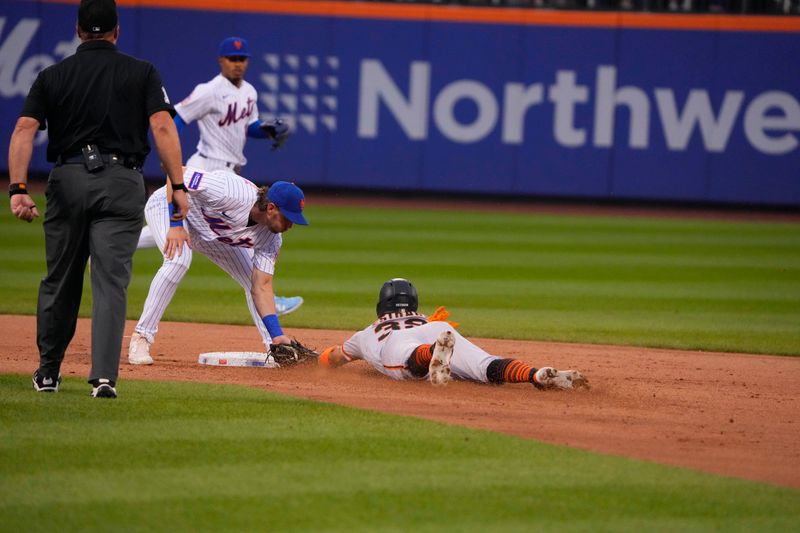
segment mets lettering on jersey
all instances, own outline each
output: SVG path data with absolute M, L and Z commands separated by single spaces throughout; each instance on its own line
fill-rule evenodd
M 220 235 L 217 239 L 218 241 L 232 246 L 248 248 L 252 248 L 254 244 L 252 238 L 248 237 L 239 238 L 235 240 L 230 237 L 221 235 L 222 232 L 230 231 L 232 229 L 228 222 L 227 222 L 222 218 L 208 214 L 205 209 L 200 208 L 204 219 L 206 221 L 209 227 L 215 234 Z
M 240 112 L 238 110 L 238 103 L 235 102 L 228 104 L 228 109 L 225 117 L 217 123 L 221 127 L 231 125 L 236 123 L 253 115 L 255 105 L 255 101 L 247 97 L 246 104 Z
M 206 209 L 200 208 L 204 219 L 207 223 L 210 229 L 215 233 L 219 235 L 222 231 L 231 230 L 231 226 L 222 218 L 213 216 L 207 213 Z
M 247 248 L 253 248 L 253 242 L 251 238 L 241 238 L 235 241 L 228 237 L 218 237 L 218 241 L 231 246 Z

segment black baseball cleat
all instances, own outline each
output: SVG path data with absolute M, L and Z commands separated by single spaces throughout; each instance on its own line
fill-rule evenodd
M 96 398 L 117 398 L 117 394 L 114 382 L 104 378 L 91 381 L 93 388 L 90 395 Z
M 32 379 L 34 389 L 38 392 L 57 392 L 62 379 L 60 373 L 57 378 L 54 378 L 40 374 L 38 370 L 34 372 Z

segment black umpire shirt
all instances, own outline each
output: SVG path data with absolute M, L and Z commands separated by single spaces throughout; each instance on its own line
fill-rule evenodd
M 158 72 L 152 64 L 118 52 L 115 45 L 105 40 L 93 40 L 82 43 L 75 54 L 41 71 L 31 88 L 20 115 L 34 118 L 40 122 L 40 129 L 48 128 L 47 160 L 53 162 L 60 156 L 68 157 L 80 154 L 82 146 L 97 143 L 102 153 L 113 153 L 141 165 L 150 150 L 147 136 L 150 115 L 159 111 L 167 111 L 174 117 L 175 111 L 170 103 Z

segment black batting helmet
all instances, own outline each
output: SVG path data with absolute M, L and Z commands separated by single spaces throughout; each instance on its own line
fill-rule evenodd
M 401 278 L 395 278 L 384 283 L 380 291 L 378 302 L 376 307 L 376 311 L 378 316 L 388 313 L 395 312 L 402 310 L 417 311 L 418 307 L 418 297 L 417 292 L 412 283 L 405 279 Z

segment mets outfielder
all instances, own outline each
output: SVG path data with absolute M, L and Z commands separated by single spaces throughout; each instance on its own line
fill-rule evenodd
M 378 317 L 371 325 L 351 336 L 344 344 L 327 348 L 320 356 L 320 364 L 330 367 L 337 367 L 357 359 L 364 359 L 380 372 L 394 379 L 419 379 L 427 377 L 433 384 L 440 385 L 451 381 L 451 375 L 461 379 L 495 384 L 528 382 L 541 389 L 569 389 L 588 386 L 588 382 L 582 374 L 574 370 L 559 371 L 551 367 L 535 368 L 517 359 L 503 358 L 489 354 L 458 333 L 453 325 L 445 320 L 448 314 L 442 307 L 430 318 L 417 312 L 418 300 L 416 289 L 407 279 L 395 278 L 383 284 L 376 309 Z
M 244 148 L 247 137 L 272 139 L 274 148 L 280 147 L 289 137 L 289 127 L 281 119 L 267 122 L 260 121 L 257 104 L 258 96 L 256 89 L 244 79 L 250 56 L 247 40 L 237 37 L 228 37 L 220 43 L 218 53 L 220 73 L 208 82 L 197 85 L 190 95 L 175 106 L 176 113 L 174 120 L 180 134 L 187 124 L 197 121 L 200 134 L 196 152 L 188 159 L 187 166 L 199 168 L 210 171 L 226 169 L 238 174 L 247 161 L 244 155 Z M 290 297 L 276 297 L 277 315 L 283 315 L 296 310 L 304 302 L 300 296 Z M 156 247 L 156 241 L 149 226 L 145 226 L 141 232 L 138 248 Z
M 164 261 L 151 284 L 141 317 L 132 336 L 129 351 L 129 364 L 152 364 L 153 360 L 149 352 L 163 314 L 177 287 L 190 266 L 193 251 L 200 252 L 224 270 L 243 287 L 252 317 L 268 351 L 270 343 L 289 343 L 290 339 L 283 334 L 276 314 L 272 282 L 275 266 L 282 242 L 282 234 L 295 224 L 308 225 L 303 212 L 305 195 L 296 185 L 280 180 L 268 188 L 259 188 L 247 179 L 228 171 L 208 171 L 186 166 L 184 176 L 190 199 L 190 209 L 184 223 L 170 220 L 171 205 L 167 201 L 165 186 L 151 194 L 145 208 L 145 216 L 160 249 L 164 251 Z M 193 247 L 183 246 L 185 241 Z
M 266 122 L 260 121 L 257 104 L 258 94 L 254 87 L 244 79 L 250 57 L 247 40 L 237 37 L 228 37 L 220 43 L 218 54 L 221 73 L 208 82 L 197 85 L 190 95 L 174 107 L 177 113 L 175 120 L 180 132 L 186 124 L 197 121 L 200 133 L 200 137 L 196 151 L 187 162 L 187 165 L 212 170 L 226 168 L 238 174 L 247 161 L 243 152 L 247 137 L 273 139 L 275 149 L 285 142 L 289 134 L 289 126 L 280 120 Z

